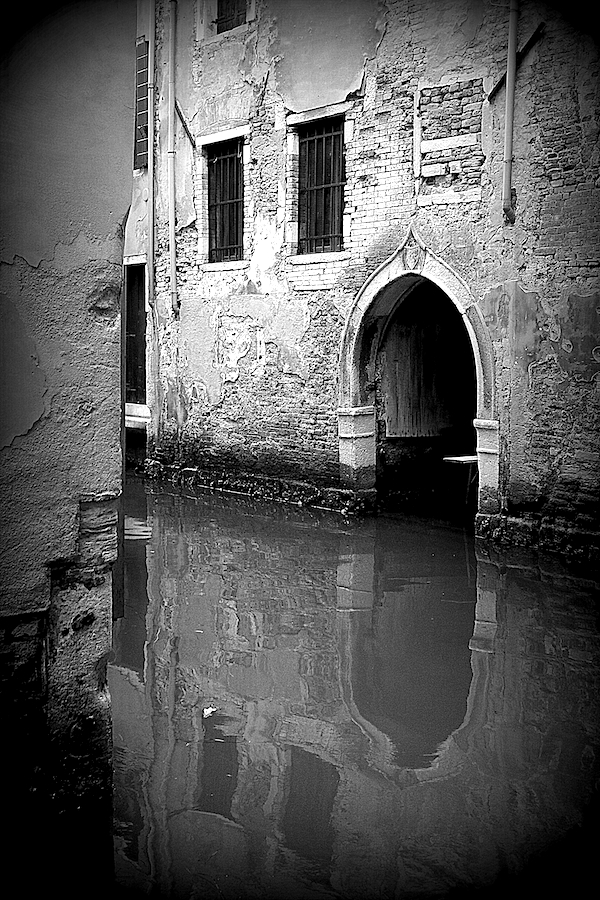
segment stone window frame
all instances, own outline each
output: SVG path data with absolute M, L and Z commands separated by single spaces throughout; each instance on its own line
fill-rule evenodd
M 218 33 L 216 28 L 217 10 L 217 0 L 198 0 L 197 9 L 196 36 L 198 40 L 207 42 L 225 39 L 231 36 L 240 36 L 247 30 L 249 25 L 256 19 L 255 0 L 246 0 L 246 19 L 245 23 L 229 30 Z
M 304 255 L 339 251 L 343 249 L 343 218 L 345 182 L 344 117 L 338 116 L 318 120 L 298 127 L 299 143 L 299 213 L 298 253 Z
M 285 228 L 285 253 L 287 261 L 294 265 L 306 265 L 331 262 L 348 259 L 350 255 L 349 251 L 351 215 L 348 211 L 348 196 L 345 190 L 342 218 L 343 249 L 338 251 L 328 251 L 316 253 L 299 253 L 298 241 L 299 221 L 299 131 L 304 125 L 314 123 L 327 118 L 343 118 L 343 145 L 344 163 L 346 167 L 348 156 L 348 146 L 353 137 L 354 120 L 347 117 L 347 113 L 353 111 L 355 105 L 350 100 L 317 108 L 298 113 L 289 113 L 286 117 Z
M 229 141 L 205 145 L 205 151 L 208 157 L 208 210 L 209 262 L 242 261 L 244 252 L 243 241 L 244 220 L 243 199 L 243 184 L 244 168 L 242 156 L 243 138 L 236 138 Z
M 199 263 L 202 271 L 219 271 L 241 269 L 249 266 L 249 247 L 248 240 L 250 236 L 249 223 L 251 186 L 249 177 L 250 165 L 250 148 L 249 139 L 251 130 L 249 124 L 245 124 L 204 135 L 197 135 L 195 139 L 196 145 L 195 188 L 198 240 L 198 251 Z M 220 143 L 225 143 L 234 140 L 242 140 L 243 192 L 243 225 L 242 230 L 243 250 L 242 259 L 219 262 L 209 262 L 208 177 L 208 161 L 207 157 L 208 147 Z
M 152 363 L 149 354 L 149 348 L 148 333 L 146 333 L 146 403 L 125 402 L 125 426 L 131 429 L 148 430 L 151 418 L 150 406 L 152 401 L 151 394 L 153 384 L 149 375 Z M 146 253 L 125 255 L 123 259 L 123 268 L 134 265 L 143 265 L 145 269 L 144 298 L 144 304 L 146 316 L 150 316 L 151 310 L 149 299 L 150 292 L 149 277 L 149 270 Z

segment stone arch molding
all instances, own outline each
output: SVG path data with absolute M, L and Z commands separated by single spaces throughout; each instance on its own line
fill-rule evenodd
M 430 280 L 444 292 L 460 313 L 472 346 L 475 363 L 477 386 L 477 410 L 474 424 L 477 434 L 477 451 L 479 474 L 479 511 L 496 511 L 498 507 L 498 425 L 496 407 L 493 348 L 484 320 L 466 283 L 450 266 L 426 246 L 412 222 L 403 241 L 390 257 L 373 272 L 358 292 L 347 319 L 341 343 L 339 382 L 340 386 L 338 417 L 340 473 L 343 484 L 356 489 L 371 489 L 375 487 L 375 457 L 376 449 L 375 408 L 367 402 L 362 374 L 365 324 L 368 314 L 388 286 L 397 281 L 401 295 L 422 280 Z

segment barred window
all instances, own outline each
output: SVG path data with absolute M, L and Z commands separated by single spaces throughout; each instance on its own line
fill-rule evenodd
M 148 166 L 148 41 L 137 41 L 136 46 L 136 79 L 135 112 L 134 157 L 134 168 L 142 168 Z
M 338 117 L 311 123 L 299 130 L 299 204 L 298 221 L 299 225 L 298 250 L 299 254 L 338 251 L 343 248 L 343 235 L 342 230 L 345 175 L 343 149 L 343 117 Z
M 208 149 L 208 206 L 209 228 L 209 262 L 217 262 L 243 259 L 243 188 L 242 139 L 230 141 L 212 145 Z
M 246 23 L 246 0 L 218 0 L 217 7 L 216 30 L 218 34 L 232 29 Z

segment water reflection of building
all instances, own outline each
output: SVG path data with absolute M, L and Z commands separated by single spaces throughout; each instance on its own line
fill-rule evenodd
M 426 896 L 457 884 L 486 882 L 504 867 L 518 867 L 533 849 L 545 846 L 579 819 L 589 782 L 579 776 L 580 764 L 593 763 L 599 741 L 592 700 L 579 718 L 574 713 L 597 688 L 596 644 L 582 644 L 588 610 L 580 604 L 578 621 L 570 625 L 559 611 L 569 589 L 543 579 L 539 599 L 528 596 L 524 581 L 481 559 L 477 571 L 459 536 L 442 546 L 421 530 L 411 546 L 389 546 L 377 524 L 340 527 L 311 527 L 312 514 L 304 513 L 295 521 L 254 517 L 251 503 L 232 507 L 211 499 L 189 504 L 165 495 L 153 498 L 154 530 L 147 547 L 148 599 L 144 678 L 117 662 L 110 673 L 115 717 L 118 835 L 119 878 L 158 885 L 164 896 L 291 896 L 300 883 L 306 896 L 393 896 L 396 889 Z M 423 711 L 403 699 L 415 678 Z M 392 706 L 394 693 L 405 703 Z

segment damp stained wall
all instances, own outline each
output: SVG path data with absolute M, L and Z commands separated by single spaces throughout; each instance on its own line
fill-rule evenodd
M 26 29 L 4 60 L 2 102 L 2 263 L 1 267 L 3 370 L 8 383 L 2 394 L 3 557 L 6 573 L 4 601 L 9 609 L 42 609 L 48 598 L 46 563 L 72 554 L 76 538 L 79 497 L 119 492 L 121 475 L 120 426 L 120 312 L 122 229 L 131 197 L 132 71 L 131 42 L 135 40 L 135 13 L 124 0 L 107 3 L 93 2 L 63 9 Z
M 150 435 L 150 453 L 163 462 L 205 467 L 220 465 L 330 484 L 339 483 L 337 422 L 339 354 L 343 329 L 361 287 L 401 244 L 411 224 L 427 247 L 462 282 L 472 302 L 492 382 L 486 417 L 499 425 L 499 481 L 495 503 L 504 521 L 517 517 L 538 533 L 543 524 L 598 532 L 599 455 L 598 316 L 600 219 L 597 178 L 600 109 L 598 40 L 590 22 L 571 5 L 521 0 L 517 43 L 520 48 L 542 27 L 518 65 L 516 88 L 512 186 L 517 200 L 515 225 L 504 223 L 502 200 L 505 91 L 500 81 L 506 70 L 508 6 L 468 0 L 302 4 L 273 0 L 248 4 L 247 23 L 221 36 L 210 32 L 210 3 L 177 3 L 176 97 L 196 147 L 176 119 L 177 284 L 179 312 L 171 313 L 168 281 L 166 112 L 169 3 L 157 3 L 157 242 L 154 383 L 148 386 L 156 423 Z M 302 258 L 297 252 L 297 206 L 293 133 L 300 117 L 321 106 L 344 112 L 346 173 L 343 252 Z M 232 129 L 244 129 L 244 260 L 227 264 L 208 263 L 205 146 Z
M 70 879 L 86 861 L 95 838 L 100 878 L 108 861 L 102 852 L 109 834 L 105 813 L 110 795 L 110 722 L 102 662 L 111 644 L 111 567 L 116 557 L 116 506 L 121 487 L 121 298 L 123 229 L 131 195 L 135 26 L 135 5 L 123 0 L 48 5 L 43 16 L 19 9 L 3 42 L 1 112 L 2 117 L 0 187 L 2 195 L 0 289 L 1 334 L 0 493 L 2 504 L 0 633 L 3 720 L 11 737 L 12 788 L 21 793 L 15 804 L 16 825 L 40 796 L 39 821 L 45 844 L 33 850 L 50 885 L 55 877 L 68 893 Z M 51 849 L 69 830 L 73 865 L 61 873 Z M 34 718 L 41 731 L 30 730 Z

